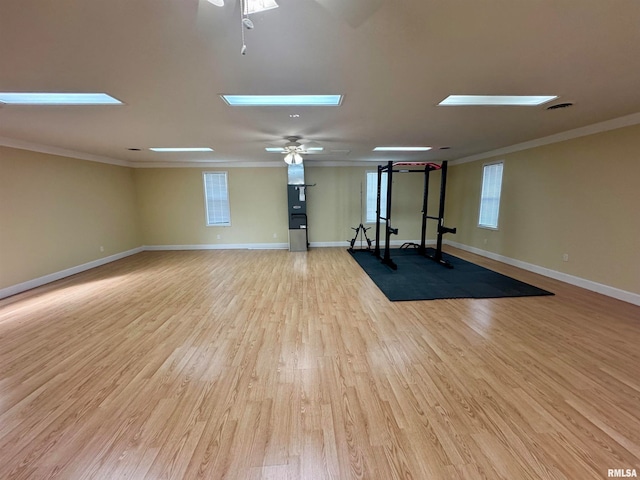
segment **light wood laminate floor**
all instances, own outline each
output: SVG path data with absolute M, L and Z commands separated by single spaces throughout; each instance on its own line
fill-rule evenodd
M 299 252 L 251 251 L 145 252 L 0 302 L 0 479 L 330 479 L 606 479 L 609 469 L 635 469 L 640 473 L 640 308 L 450 248 L 450 252 L 557 293 L 553 296 L 503 299 L 389 302 L 342 247 Z

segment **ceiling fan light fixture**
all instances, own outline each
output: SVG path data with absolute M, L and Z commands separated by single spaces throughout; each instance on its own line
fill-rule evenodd
M 219 7 L 223 7 L 224 5 L 224 0 L 208 0 L 208 2 L 214 5 Z
M 285 163 L 289 165 L 295 164 L 297 165 L 302 163 L 303 162 L 303 158 L 302 157 L 299 153 L 295 152 L 289 152 L 284 158 Z

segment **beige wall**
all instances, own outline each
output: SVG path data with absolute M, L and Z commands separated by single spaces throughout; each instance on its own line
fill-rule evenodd
M 140 246 L 132 169 L 128 168 L 3 147 L 0 147 L 0 289 L 73 267 Z
M 480 161 L 451 166 L 446 213 L 447 223 L 458 227 L 458 233 L 448 238 L 459 243 L 634 293 L 640 293 L 640 216 L 640 126 L 633 126 L 570 140 Z M 477 226 L 483 163 L 504 159 L 503 188 L 498 231 L 483 229 Z M 564 263 L 561 256 L 569 253 L 569 261 Z
M 164 245 L 198 245 L 266 243 L 282 243 L 288 241 L 287 213 L 286 168 L 167 168 L 137 169 L 135 175 L 143 244 L 151 246 Z M 204 171 L 227 171 L 231 219 L 231 227 L 206 227 L 205 222 L 205 206 L 202 175 Z
M 231 227 L 206 227 L 202 172 L 215 169 L 185 168 L 169 168 L 137 169 L 135 173 L 143 243 L 147 245 L 195 245 L 288 243 L 287 182 L 286 167 L 267 167 L 262 168 L 221 168 L 217 170 L 228 172 L 231 215 Z M 307 189 L 309 242 L 348 244 L 354 233 L 351 229 L 360 223 L 360 184 L 365 191 L 365 171 L 375 169 L 375 165 L 370 167 L 305 167 L 305 183 L 316 185 Z M 394 184 L 393 225 L 399 228 L 398 240 L 414 240 L 420 238 L 420 215 L 422 203 L 423 180 L 420 174 L 405 174 L 397 176 Z M 434 181 L 439 181 L 439 175 L 435 175 Z M 368 232 L 373 239 L 373 229 Z
M 377 171 L 377 165 L 366 167 L 310 167 L 306 169 L 306 182 L 317 185 L 309 190 L 309 202 L 308 206 L 311 241 L 324 242 L 335 242 L 353 238 L 354 232 L 350 227 L 357 227 L 361 221 L 360 208 L 360 193 L 362 185 L 362 197 L 363 208 L 366 201 L 366 171 Z M 424 175 L 417 173 L 393 175 L 391 225 L 399 230 L 397 237 L 392 234 L 391 241 L 419 240 L 421 235 L 421 215 L 423 196 Z M 437 171 L 431 175 L 429 202 L 434 214 L 437 212 L 437 190 L 439 187 L 440 175 Z M 375 239 L 375 224 L 367 224 L 366 227 L 373 227 L 367 233 L 370 239 Z M 434 226 L 431 225 L 429 238 L 434 238 Z M 384 238 L 384 230 L 381 230 L 381 237 Z M 363 211 L 362 220 L 365 220 Z
M 287 172 L 285 167 L 253 168 L 168 168 L 134 169 L 9 148 L 0 148 L 0 289 L 15 285 L 145 245 L 201 245 L 284 244 L 288 243 Z M 306 167 L 306 181 L 317 185 L 307 190 L 310 242 L 346 245 L 354 233 L 351 229 L 360 223 L 360 188 L 366 189 L 366 172 L 377 168 L 373 165 L 369 167 Z M 392 240 L 417 240 L 420 236 L 420 214 L 422 198 L 422 176 L 418 174 L 396 175 L 394 183 L 393 224 L 401 233 Z M 231 213 L 231 227 L 206 227 L 202 171 L 228 170 Z M 437 200 L 437 184 L 440 176 L 436 174 L 433 179 L 432 202 Z M 374 239 L 374 228 L 368 232 Z
M 2 147 L 0 151 L 0 289 L 144 245 L 287 244 L 286 168 L 218 168 L 229 172 L 231 227 L 205 227 L 202 171 L 217 169 L 183 168 L 133 169 Z M 458 227 L 458 233 L 446 238 L 462 244 L 635 293 L 640 293 L 640 215 L 636 212 L 640 199 L 640 126 L 633 126 L 484 160 L 451 166 L 448 187 L 446 225 Z M 360 224 L 360 188 L 365 186 L 365 174 L 376 167 L 314 167 L 310 162 L 306 167 L 306 182 L 317 185 L 308 189 L 309 241 L 344 246 L 353 235 L 351 227 Z M 398 174 L 394 181 L 392 219 L 400 234 L 392 240 L 419 240 L 422 187 L 421 174 Z M 497 232 L 477 227 L 482 164 L 496 160 L 505 160 L 500 226 Z M 430 213 L 436 213 L 440 173 L 433 174 L 431 184 Z M 428 238 L 434 238 L 434 227 L 431 223 Z M 569 262 L 562 262 L 562 254 L 569 253 Z

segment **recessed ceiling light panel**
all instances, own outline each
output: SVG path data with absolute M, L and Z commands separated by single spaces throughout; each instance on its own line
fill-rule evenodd
M 343 95 L 220 95 L 223 100 L 230 106 L 338 106 L 342 103 Z
M 375 147 L 373 151 L 387 151 L 385 152 L 392 151 L 402 152 L 423 151 L 428 151 L 433 147 L 425 146 L 379 146 Z
M 122 102 L 111 96 L 105 93 L 55 93 L 33 92 L 0 92 L 0 103 L 19 105 L 121 105 Z
M 550 95 L 460 95 L 450 95 L 438 104 L 440 106 L 538 106 L 558 98 L 558 96 Z
M 210 152 L 215 151 L 211 148 L 207 147 L 155 147 L 150 149 L 151 151 L 158 152 Z

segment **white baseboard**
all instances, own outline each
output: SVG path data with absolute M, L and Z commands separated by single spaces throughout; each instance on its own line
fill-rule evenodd
M 249 243 L 247 244 L 207 244 L 185 245 L 146 245 L 142 247 L 144 251 L 168 251 L 191 250 L 218 250 L 251 249 L 258 250 L 281 249 L 288 249 L 289 247 L 288 243 Z
M 61 279 L 144 251 L 195 250 L 234 249 L 288 249 L 288 243 L 252 243 L 248 244 L 216 244 L 194 245 L 156 245 L 140 247 L 106 257 L 18 284 L 0 289 L 0 299 L 8 297 Z M 445 244 L 507 264 L 599 293 L 636 305 L 640 305 L 640 295 L 613 287 L 532 264 L 455 242 L 445 240 Z M 342 242 L 311 242 L 309 246 L 315 248 L 330 247 L 349 247 L 349 241 Z M 406 242 L 420 243 L 416 240 L 393 240 L 391 246 L 400 246 Z M 431 245 L 435 244 L 435 240 L 428 240 L 426 244 Z
M 337 247 L 341 247 L 348 248 L 349 246 L 349 242 L 347 241 L 340 241 L 336 242 L 310 242 L 309 245 L 310 248 Z
M 47 275 L 2 289 L 0 289 L 0 299 L 4 298 L 38 287 L 93 268 L 98 267 L 143 251 L 143 247 L 137 247 L 137 248 L 109 256 Z
M 289 248 L 289 243 L 249 243 L 245 244 L 218 244 L 184 245 L 147 245 L 106 257 L 80 265 L 31 280 L 4 288 L 0 290 L 0 299 L 5 298 L 61 279 L 126 257 L 144 251 L 168 251 L 191 250 L 221 250 L 238 249 L 261 250 L 285 250 Z M 311 242 L 309 247 L 341 247 L 348 248 L 349 242 L 346 241 L 342 242 Z M 402 245 L 405 241 L 397 240 L 393 240 L 390 245 L 397 246 Z M 428 240 L 428 244 L 436 243 Z M 411 241 L 418 244 L 420 241 Z
M 627 302 L 636 305 L 640 306 L 640 294 L 630 292 L 575 276 L 518 260 L 487 251 L 448 240 L 445 240 L 445 244 L 472 253 L 529 271 L 573 285 Z
M 348 248 L 350 245 L 350 241 L 346 241 L 342 242 L 310 242 L 310 247 L 320 247 L 318 248 L 327 247 L 343 247 Z M 421 240 L 392 240 L 390 243 L 391 246 L 399 247 L 406 243 L 412 243 L 419 244 Z M 425 242 L 428 245 L 435 245 L 435 240 L 429 240 Z M 355 245 L 358 249 L 360 246 L 360 241 L 358 240 Z M 380 246 L 384 248 L 385 242 L 381 242 Z M 363 240 L 363 246 L 366 246 L 366 242 Z
M 249 243 L 247 244 L 207 244 L 185 245 L 146 245 L 142 247 L 144 251 L 168 251 L 191 250 L 222 250 L 245 249 L 265 250 L 272 249 L 289 249 L 289 243 Z M 310 242 L 309 246 L 312 248 L 335 247 L 342 247 L 349 248 L 350 241 L 335 241 L 333 242 Z M 411 242 L 419 244 L 420 240 L 394 240 L 390 242 L 392 246 L 400 246 L 407 242 Z M 435 245 L 435 240 L 425 242 L 429 245 Z M 385 246 L 383 241 L 380 246 Z M 355 245 L 359 246 L 359 242 Z

